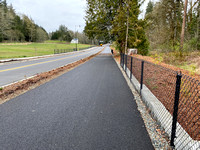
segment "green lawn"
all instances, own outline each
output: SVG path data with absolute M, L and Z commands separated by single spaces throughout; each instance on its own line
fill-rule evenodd
M 50 43 L 50 41 L 46 42 L 48 43 L 6 43 L 8 44 L 2 43 L 0 45 L 0 59 L 14 58 L 27 57 L 38 56 L 52 54 L 54 53 L 54 49 L 72 49 L 76 47 L 76 45 L 74 44 L 64 44 L 57 42 L 59 43 Z M 89 47 L 92 45 L 78 44 L 78 48 L 84 48 Z

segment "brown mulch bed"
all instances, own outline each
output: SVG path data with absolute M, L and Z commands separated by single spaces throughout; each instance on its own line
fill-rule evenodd
M 17 83 L 12 84 L 1 89 L 0 90 L 0 104 L 4 103 L 4 102 L 9 100 L 15 97 L 28 91 L 29 90 L 33 89 L 40 85 L 45 83 L 63 74 L 82 64 L 96 56 L 100 54 L 103 51 L 101 51 L 96 54 L 94 54 L 88 57 L 75 62 L 59 68 L 46 72 L 38 74 L 35 76 L 29 79 L 24 80 Z
M 184 74 L 190 76 L 191 76 L 191 74 L 192 73 L 188 71 L 177 67 L 175 66 L 160 62 L 159 62 L 152 58 L 148 56 L 143 56 L 136 54 L 132 55 L 132 56 L 137 58 L 142 59 L 149 62 L 160 65 L 167 68 L 171 69 L 175 71 L 180 71 Z M 200 75 L 195 73 L 192 75 L 192 77 L 195 78 L 200 81 Z

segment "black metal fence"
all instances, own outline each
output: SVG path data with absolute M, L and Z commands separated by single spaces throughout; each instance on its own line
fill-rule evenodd
M 64 53 L 73 52 L 75 50 L 73 49 L 54 49 L 54 54 L 59 54 Z
M 93 47 L 95 46 L 89 46 L 91 47 L 80 48 L 66 49 L 54 49 L 54 54 L 69 53 L 67 52 L 79 51 L 88 49 Z
M 159 107 L 152 106 L 160 110 L 154 110 L 155 117 L 168 134 L 170 139 L 170 145 L 177 149 L 200 149 L 200 82 L 196 79 L 192 77 L 182 74 L 181 73 L 150 62 L 146 61 L 133 57 L 121 53 L 120 64 L 123 69 L 124 69 L 132 82 L 134 77 L 140 83 L 139 92 L 141 93 L 145 86 L 146 89 L 150 90 L 160 103 Z

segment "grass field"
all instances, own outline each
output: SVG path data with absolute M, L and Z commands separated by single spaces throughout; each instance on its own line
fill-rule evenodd
M 44 43 L 56 43 L 56 44 L 66 44 L 67 42 L 66 41 L 59 41 L 59 40 L 47 40 L 47 41 L 45 41 Z M 69 43 L 69 42 L 68 42 Z
M 48 41 L 44 43 L 1 43 L 0 46 L 0 59 L 14 58 L 27 57 L 38 56 L 52 54 L 54 53 L 54 49 L 72 49 L 76 47 L 76 45 L 74 44 L 65 44 L 61 42 L 52 41 Z M 78 48 L 86 48 L 91 46 L 92 45 L 78 44 Z

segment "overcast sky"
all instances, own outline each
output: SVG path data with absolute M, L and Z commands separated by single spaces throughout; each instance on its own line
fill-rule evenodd
M 85 16 L 86 4 L 86 0 L 7 0 L 8 4 L 12 4 L 14 8 L 18 14 L 24 14 L 32 18 L 35 22 L 37 24 L 41 26 L 47 30 L 47 32 L 55 31 L 61 24 L 66 26 L 71 30 L 75 31 L 75 25 L 76 27 L 80 31 L 84 30 L 85 22 L 84 18 Z M 149 0 L 146 0 L 142 8 L 144 11 L 146 8 L 147 4 Z M 156 1 L 158 0 L 154 0 L 152 1 Z M 144 16 L 143 14 L 140 16 Z

